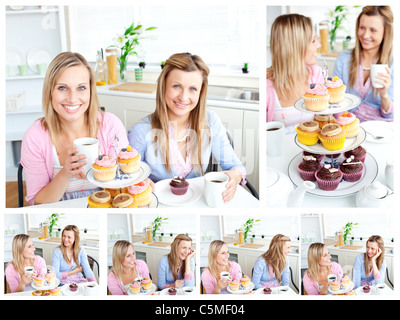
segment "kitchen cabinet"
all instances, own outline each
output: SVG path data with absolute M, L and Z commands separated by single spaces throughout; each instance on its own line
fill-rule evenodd
M 12 10 L 7 6 L 6 11 L 6 71 L 6 95 L 18 94 L 23 93 L 24 97 L 20 109 L 6 113 L 6 181 L 16 181 L 20 152 L 21 141 L 26 130 L 35 120 L 43 116 L 42 109 L 42 90 L 44 75 L 37 74 L 34 68 L 35 58 L 46 53 L 53 58 L 59 53 L 67 50 L 64 11 L 64 6 L 26 6 L 21 10 Z M 17 64 L 25 64 L 33 66 L 32 70 L 29 66 L 26 76 L 19 75 Z
M 209 100 L 206 107 L 217 113 L 233 140 L 235 153 L 246 167 L 248 181 L 259 191 L 259 136 L 258 132 L 259 124 L 259 119 L 258 104 L 251 105 L 243 103 L 233 103 Z M 106 88 L 98 87 L 98 93 L 100 104 L 107 111 L 113 113 L 121 119 L 127 131 L 140 120 L 155 111 L 155 95 L 151 94 L 124 92 L 113 92 Z

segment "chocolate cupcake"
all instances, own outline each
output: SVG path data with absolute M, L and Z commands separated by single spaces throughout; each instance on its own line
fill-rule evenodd
M 325 165 L 319 170 L 315 173 L 315 175 L 319 188 L 326 191 L 331 191 L 335 190 L 338 186 L 343 176 L 343 173 L 339 170 L 335 168 L 334 168 L 330 165 Z
M 313 156 L 309 155 L 310 156 L 303 156 L 303 161 L 298 164 L 298 170 L 301 178 L 306 181 L 314 181 L 316 180 L 315 176 L 315 172 L 319 170 L 321 166 L 320 162 Z
M 170 289 L 169 287 L 168 294 L 171 295 L 176 295 L 177 294 L 177 290 L 175 288 L 171 287 Z
M 321 162 L 324 156 L 324 154 L 320 154 L 312 153 L 307 151 L 303 151 L 302 154 L 304 156 L 312 156 L 318 160 L 320 162 Z
M 182 177 L 175 177 L 175 178 L 171 180 L 170 185 L 169 183 L 172 193 L 176 195 L 185 195 L 189 187 L 189 183 Z
M 358 147 L 352 150 L 345 152 L 344 155 L 347 159 L 348 158 L 352 155 L 360 161 L 364 163 L 366 157 L 367 151 L 366 153 L 366 149 L 361 146 L 358 146 Z
M 266 294 L 271 294 L 272 292 L 271 288 L 267 287 L 266 286 L 263 290 L 263 293 Z
M 358 159 L 353 156 L 355 155 L 351 155 L 350 157 L 346 159 L 340 164 L 339 168 L 340 170 L 343 174 L 343 179 L 346 181 L 350 182 L 354 182 L 360 180 L 364 169 L 364 164 Z
M 69 286 L 70 291 L 75 292 L 78 290 L 78 285 L 74 283 L 71 283 Z
M 368 286 L 364 286 L 362 289 L 364 293 L 368 294 L 369 293 L 371 289 L 370 286 L 366 285 Z

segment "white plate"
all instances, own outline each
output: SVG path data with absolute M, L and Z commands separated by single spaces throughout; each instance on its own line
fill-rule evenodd
M 355 182 L 349 182 L 342 180 L 336 190 L 328 191 L 323 190 L 319 189 L 316 181 L 314 181 L 316 188 L 312 190 L 307 189 L 307 193 L 315 196 L 328 197 L 333 197 L 331 198 L 348 196 L 356 193 L 360 190 L 367 185 L 371 183 L 376 179 L 378 172 L 378 165 L 375 159 L 371 154 L 367 153 L 364 163 L 364 171 L 362 175 L 361 179 Z M 293 183 L 296 187 L 303 184 L 304 180 L 301 178 L 297 168 L 298 164 L 302 161 L 302 152 L 292 159 L 289 165 L 288 169 L 288 173 L 289 177 Z M 332 159 L 339 164 L 344 160 L 344 156 L 340 155 L 338 158 Z M 321 161 L 322 165 L 326 161 L 330 161 L 330 158 L 324 157 Z
M 148 290 L 144 290 L 141 286 L 140 291 L 140 292 L 136 294 L 132 293 L 128 287 L 127 294 L 130 295 L 149 295 L 155 292 L 156 292 L 157 288 L 157 287 L 153 282 L 152 285 L 151 289 Z
M 35 285 L 34 281 L 32 281 L 31 286 L 36 290 L 50 290 L 56 287 L 60 284 L 60 279 L 56 278 L 52 284 L 48 284 L 46 280 L 45 283 L 43 286 L 39 287 Z
M 392 141 L 394 137 L 394 123 L 392 122 L 380 121 L 368 121 L 360 123 L 360 126 L 367 132 L 366 137 L 366 141 L 376 143 L 387 143 Z M 370 133 L 375 136 L 383 136 L 384 138 L 377 140 L 379 139 L 373 139 L 371 135 L 367 133 Z
M 27 63 L 31 70 L 35 73 L 39 73 L 38 70 L 37 65 L 40 64 L 44 64 L 48 66 L 52 60 L 53 59 L 53 55 L 51 49 L 45 46 L 37 46 L 32 48 L 31 48 L 27 54 Z
M 228 284 L 227 290 L 229 293 L 234 294 L 244 294 L 248 293 L 254 289 L 254 283 L 250 282 L 250 285 L 246 287 L 245 288 L 240 285 L 238 290 L 231 290 L 229 285 Z
M 339 113 L 352 109 L 356 107 L 361 103 L 361 99 L 358 96 L 347 93 L 345 93 L 343 101 L 337 104 L 329 104 L 328 108 L 322 111 L 317 112 L 308 110 L 305 107 L 304 103 L 303 98 L 302 98 L 298 100 L 294 103 L 294 107 L 298 110 L 302 112 L 305 112 L 315 114 L 332 114 Z
M 332 291 L 330 287 L 329 285 L 328 287 L 328 292 L 335 295 L 340 294 L 344 294 L 353 289 L 355 286 L 354 282 L 350 281 L 350 285 L 349 286 L 344 288 L 342 286 L 339 290 L 335 291 Z
M 151 171 L 150 167 L 144 162 L 140 162 L 140 166 L 139 170 L 131 174 L 127 174 L 120 172 L 120 177 L 116 176 L 113 180 L 104 182 L 96 180 L 94 177 L 93 171 L 91 168 L 87 173 L 87 180 L 94 185 L 103 188 L 117 189 L 130 186 L 140 182 L 146 179 L 150 175 Z
M 173 194 L 170 188 L 169 184 L 172 179 L 167 179 L 159 181 L 155 184 L 155 192 L 158 198 L 159 202 L 164 204 L 173 206 L 180 205 L 188 205 L 193 203 L 199 200 L 202 194 L 202 190 L 195 184 L 189 181 L 189 187 L 185 195 L 177 195 Z
M 77 291 L 74 292 L 69 289 L 69 284 L 66 284 L 60 287 L 61 289 L 62 294 L 66 296 L 78 296 L 76 295 L 83 296 L 84 294 L 85 287 L 80 284 L 78 284 L 78 288 Z
M 18 65 L 22 65 L 25 64 L 25 57 L 21 50 L 19 48 L 9 46 L 11 47 L 7 47 L 6 52 L 6 63 L 9 67 L 8 74 L 10 76 L 14 76 L 19 75 L 19 72 Z
M 302 149 L 311 153 L 322 154 L 336 154 L 344 152 L 355 149 L 357 147 L 363 143 L 366 138 L 366 134 L 365 130 L 361 127 L 360 128 L 359 133 L 356 137 L 352 138 L 346 138 L 345 141 L 343 149 L 332 151 L 326 149 L 321 142 L 316 143 L 318 144 L 312 145 L 305 145 L 299 142 L 297 134 L 296 134 L 294 139 L 296 144 Z
M 374 286 L 370 286 L 370 290 L 371 289 L 369 293 L 364 293 L 363 290 L 363 286 L 359 287 L 355 290 L 356 295 L 376 295 L 376 287 Z

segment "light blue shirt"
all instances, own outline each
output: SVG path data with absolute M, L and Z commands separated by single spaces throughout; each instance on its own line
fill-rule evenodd
M 289 286 L 289 262 L 286 258 L 286 265 L 281 275 L 281 283 L 274 277 L 270 277 L 267 264 L 263 257 L 260 257 L 256 260 L 253 271 L 252 280 L 255 286 L 255 290 L 263 287 L 262 284 L 269 282 L 273 282 L 277 284 L 277 286 Z
M 379 271 L 380 274 L 379 279 L 375 279 L 374 275 L 372 273 L 372 275 L 368 277 L 365 270 L 364 263 L 364 254 L 361 254 L 356 257 L 354 264 L 353 271 L 353 281 L 355 285 L 355 289 L 361 286 L 363 281 L 367 281 L 375 285 L 380 283 L 384 283 L 385 281 L 386 270 L 387 266 L 385 261 L 384 260 Z
M 184 286 L 194 287 L 195 285 L 195 279 L 194 274 L 195 264 L 193 259 L 191 259 L 190 266 L 191 270 L 191 274 L 188 278 L 188 276 L 181 277 L 180 272 L 178 272 L 179 276 L 178 279 L 174 279 L 173 275 L 168 262 L 168 256 L 166 255 L 160 259 L 158 267 L 158 281 L 157 285 L 160 291 L 164 289 L 171 284 L 175 283 L 175 280 L 184 280 Z
M 157 155 L 153 143 L 153 134 L 151 124 L 151 115 L 140 121 L 128 131 L 128 137 L 130 145 L 134 147 L 141 156 L 141 160 L 149 165 L 151 169 L 151 173 L 149 177 L 154 183 L 166 179 L 170 179 L 179 175 L 175 170 L 172 163 L 171 168 L 172 174 L 167 171 L 164 165 L 164 163 L 158 147 Z M 211 132 L 211 140 L 209 144 L 204 140 L 209 140 L 203 135 L 202 158 L 202 167 L 204 172 L 207 168 L 211 153 L 218 162 L 223 170 L 230 170 L 234 168 L 240 168 L 243 174 L 245 173 L 244 167 L 236 155 L 228 140 L 225 127 L 222 124 L 220 119 L 214 111 L 207 110 L 206 120 Z M 202 175 L 193 169 L 185 178 L 189 179 Z M 192 159 L 192 162 L 197 160 Z
M 363 100 L 353 86 L 351 89 L 349 86 L 349 77 L 350 65 L 352 50 L 343 50 L 338 56 L 335 64 L 332 76 L 336 76 L 340 78 L 346 86 L 346 92 L 357 96 L 361 98 L 361 103 L 360 105 L 364 103 L 373 108 L 381 111 L 381 99 L 378 93 L 373 97 L 373 90 L 372 86 Z M 394 101 L 394 65 L 393 63 L 389 66 L 391 70 L 391 77 L 392 83 L 388 90 L 388 94 L 391 100 Z M 388 114 L 381 112 L 380 113 L 383 118 L 388 118 L 393 119 L 394 113 Z M 359 107 L 349 110 L 349 112 L 353 112 Z

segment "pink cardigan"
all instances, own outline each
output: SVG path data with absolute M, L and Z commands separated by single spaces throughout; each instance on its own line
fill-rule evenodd
M 216 280 L 207 267 L 202 273 L 201 276 L 202 284 L 207 295 L 208 294 L 213 294 L 217 282 Z M 229 272 L 232 279 L 241 279 L 242 275 L 241 267 L 238 263 L 231 261 L 229 261 L 230 267 Z
M 267 89 L 266 100 L 267 98 L 266 104 L 267 108 L 266 109 L 266 121 L 269 122 L 273 121 L 274 111 L 275 113 L 276 101 L 274 91 L 274 82 L 269 79 L 267 79 Z M 322 74 L 322 68 L 316 65 L 311 65 L 307 67 L 310 71 L 310 75 L 308 83 L 310 84 L 313 83 L 323 83 L 324 81 Z
M 303 279 L 303 283 L 304 289 L 307 293 L 309 295 L 319 295 L 320 293 L 320 287 L 317 281 L 312 280 L 307 271 L 304 274 Z M 340 281 L 343 277 L 343 272 L 342 268 L 338 263 L 332 262 L 331 269 L 332 274 L 336 275 L 338 280 Z
M 27 192 L 26 199 L 32 206 L 34 203 L 34 198 L 39 191 L 52 181 L 53 169 L 53 144 L 51 140 L 49 132 L 42 127 L 40 120 L 37 120 L 26 132 L 23 138 L 21 150 L 21 163 L 24 168 Z M 99 128 L 97 138 L 99 141 L 100 152 L 103 154 L 114 154 L 112 143 L 115 135 L 119 138 L 118 146 L 118 150 L 129 145 L 126 130 L 120 119 L 113 114 L 107 112 L 103 112 L 99 114 L 99 120 L 103 114 L 103 120 Z
M 112 296 L 113 295 L 124 295 L 125 293 L 124 286 L 121 280 L 118 279 L 112 270 L 110 270 L 107 280 L 107 285 L 108 289 Z M 136 268 L 137 273 L 141 275 L 141 277 L 149 277 L 149 270 L 147 265 L 144 261 L 140 260 L 135 260 Z
M 6 280 L 9 286 L 12 293 L 16 292 L 17 289 L 21 280 L 21 276 L 15 268 L 12 262 L 10 262 L 7 266 L 5 272 Z M 39 274 L 45 276 L 47 272 L 46 262 L 43 258 L 39 256 L 35 256 L 34 266 L 33 266 L 36 272 L 36 274 Z

